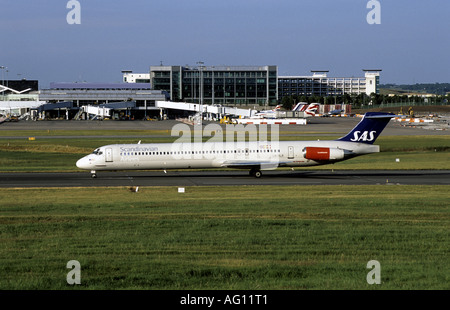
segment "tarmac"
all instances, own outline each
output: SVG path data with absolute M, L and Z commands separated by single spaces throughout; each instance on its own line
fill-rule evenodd
M 400 170 L 388 171 L 371 170 L 345 171 L 303 171 L 299 170 L 293 171 L 280 170 L 270 171 L 263 171 L 262 178 L 254 178 L 245 170 L 228 170 L 224 171 L 166 171 L 136 171 L 114 172 L 99 172 L 97 178 L 92 179 L 89 172 L 71 173 L 1 173 L 0 188 L 24 188 L 47 187 L 57 188 L 74 187 L 144 187 L 167 186 L 189 187 L 196 186 L 251 186 L 274 185 L 380 185 L 388 186 L 394 185 L 450 185 L 450 170 L 422 170 L 404 171 Z
M 177 124 L 183 124 L 177 120 L 154 121 L 117 121 L 109 120 L 99 121 L 53 120 L 43 121 L 30 121 L 6 122 L 0 125 L 0 131 L 5 130 L 51 130 L 111 130 L 111 135 L 101 137 L 115 137 L 114 131 L 121 130 L 151 130 L 166 131 L 170 134 L 173 127 Z M 344 135 L 350 131 L 361 119 L 360 117 L 314 117 L 308 119 L 307 125 L 277 125 L 279 129 L 283 134 L 302 135 L 330 135 L 339 134 Z M 392 120 L 388 125 L 381 135 L 450 135 L 450 128 L 448 125 L 450 118 L 443 117 L 438 120 L 444 125 L 441 129 L 436 130 L 427 123 L 422 125 L 406 124 Z M 218 122 L 213 122 L 203 121 L 204 126 L 213 123 L 219 125 Z M 0 138 L 7 139 L 12 139 L 16 137 L 8 136 L 0 136 Z M 219 124 L 225 130 L 227 125 Z M 50 138 L 48 135 L 44 138 Z

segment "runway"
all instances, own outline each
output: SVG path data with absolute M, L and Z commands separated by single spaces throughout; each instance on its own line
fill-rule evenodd
M 421 170 L 405 171 L 401 170 L 389 171 L 372 170 L 354 171 L 303 171 L 299 170 L 293 171 L 280 170 L 270 171 L 263 171 L 263 177 L 259 179 L 249 176 L 247 171 L 231 170 L 227 171 L 166 171 L 139 171 L 117 172 L 100 172 L 97 179 L 92 179 L 89 172 L 75 173 L 0 173 L 0 188 L 62 187 L 105 187 L 128 186 L 176 186 L 180 187 L 199 186 L 206 186 L 283 185 L 450 185 L 450 170 Z

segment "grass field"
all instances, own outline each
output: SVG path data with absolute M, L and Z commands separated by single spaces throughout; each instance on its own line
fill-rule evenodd
M 81 265 L 81 283 L 76 289 L 282 289 L 449 289 L 449 186 L 394 186 L 380 185 L 376 186 L 306 186 L 188 187 L 185 194 L 179 194 L 176 187 L 157 187 L 141 188 L 136 194 L 125 188 L 21 189 L 0 189 L 0 240 L 0 289 L 75 289 L 66 282 L 68 260 L 78 260 Z M 371 260 L 379 260 L 381 267 L 381 285 L 368 285 L 366 263 Z

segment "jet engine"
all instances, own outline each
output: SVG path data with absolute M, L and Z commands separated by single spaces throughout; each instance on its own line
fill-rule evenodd
M 303 154 L 304 158 L 312 160 L 320 161 L 335 160 L 339 160 L 344 158 L 344 150 L 335 148 L 317 147 L 305 147 L 303 150 Z

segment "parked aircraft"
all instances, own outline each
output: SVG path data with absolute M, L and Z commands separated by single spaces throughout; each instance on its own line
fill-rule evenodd
M 257 118 L 275 118 L 276 116 L 276 112 L 280 110 L 281 110 L 281 105 L 277 105 L 274 109 L 270 110 L 266 110 L 260 111 L 256 113 L 255 113 L 254 117 Z
M 296 104 L 292 110 L 294 112 L 304 112 L 303 117 L 305 118 L 310 117 L 315 115 L 320 105 L 320 104 L 316 103 L 312 103 L 310 104 L 302 102 L 300 102 Z M 277 112 L 281 110 L 281 105 L 277 105 L 274 109 L 270 110 L 262 111 L 256 113 L 252 118 L 277 118 Z
M 367 112 L 359 123 L 345 136 L 336 140 L 312 141 L 267 141 L 233 142 L 175 143 L 141 144 L 120 144 L 108 145 L 97 148 L 94 152 L 78 160 L 76 164 L 79 169 L 91 170 L 92 177 L 97 177 L 97 171 L 110 170 L 152 170 L 210 168 L 228 168 L 249 169 L 251 175 L 258 178 L 262 176 L 261 170 L 271 170 L 280 167 L 298 167 L 331 164 L 358 156 L 379 152 L 379 146 L 373 144 L 384 128 L 395 115 L 391 113 L 373 112 Z
M 326 114 L 328 116 L 334 116 L 341 115 L 342 111 L 343 112 L 345 111 L 342 109 L 338 109 L 331 111 Z
M 304 112 L 304 117 L 316 116 L 315 115 L 316 113 L 319 108 L 320 104 L 318 103 L 312 103 L 310 104 L 302 102 L 300 102 L 291 110 L 293 111 L 300 112 Z

